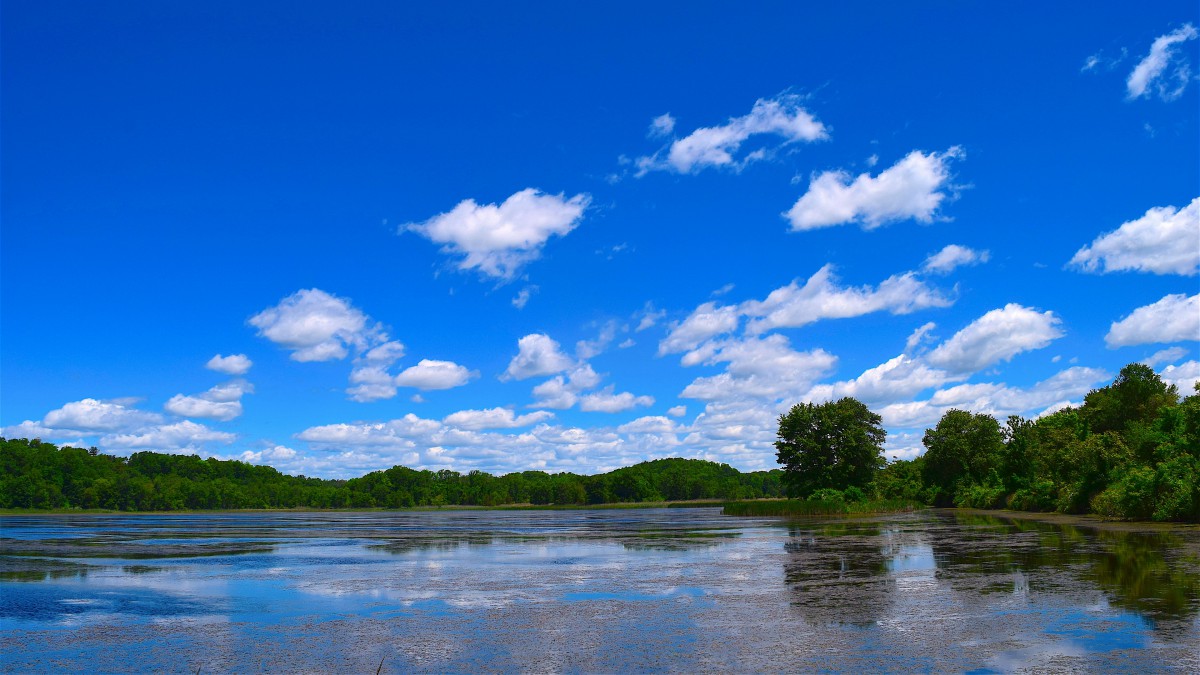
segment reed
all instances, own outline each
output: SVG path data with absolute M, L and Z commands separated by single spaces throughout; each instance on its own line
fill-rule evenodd
M 909 500 L 889 499 L 869 500 L 857 502 L 847 502 L 840 500 L 807 499 L 809 500 L 758 500 L 729 502 L 725 504 L 722 513 L 726 515 L 739 516 L 817 516 L 908 512 L 922 507 L 918 504 Z

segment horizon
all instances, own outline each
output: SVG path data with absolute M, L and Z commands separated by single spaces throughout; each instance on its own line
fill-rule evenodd
M 125 456 L 143 450 L 239 460 L 309 477 L 341 479 L 392 468 L 595 474 L 662 458 L 704 459 L 745 471 L 774 470 L 777 418 L 795 404 L 855 397 L 884 418 L 887 460 L 919 457 L 922 433 L 951 408 L 1032 418 L 1075 404 L 1130 362 L 1146 363 L 1186 396 L 1200 379 L 1200 10 L 1195 3 L 893 7 L 859 2 L 830 7 L 694 5 L 681 15 L 668 6 L 456 5 L 349 8 L 303 3 L 207 4 L 16 2 L 4 6 L 2 305 L 0 433 Z

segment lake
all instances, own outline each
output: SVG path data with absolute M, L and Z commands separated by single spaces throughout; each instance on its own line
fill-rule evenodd
M 344 512 L 6 516 L 2 518 L 0 647 L 4 671 L 260 672 L 699 671 L 1008 671 L 1022 669 L 1200 672 L 1200 531 L 1194 528 L 1101 528 L 944 510 L 870 517 L 785 519 L 726 517 L 713 508 L 631 510 Z

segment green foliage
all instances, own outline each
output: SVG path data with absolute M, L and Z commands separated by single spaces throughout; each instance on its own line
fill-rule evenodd
M 883 466 L 882 445 L 886 437 L 881 418 L 856 399 L 847 397 L 835 402 L 820 404 L 805 403 L 796 405 L 779 419 L 778 440 L 775 444 L 778 462 L 784 466 L 784 479 L 790 495 L 805 496 L 823 488 L 843 489 L 853 486 L 862 488 L 870 483 L 878 469 Z
M 913 460 L 891 462 L 876 470 L 865 490 L 877 500 L 908 500 L 919 503 L 984 509 L 1007 508 L 1030 511 L 1089 512 L 1113 518 L 1200 522 L 1200 392 L 1180 400 L 1176 388 L 1163 382 L 1147 365 L 1131 364 L 1108 386 L 1091 391 L 1080 408 L 1067 407 L 1033 421 L 1011 416 L 1002 427 L 992 416 L 951 409 L 924 436 L 925 454 Z M 846 489 L 831 478 L 839 446 L 826 442 L 824 407 L 805 404 L 780 419 L 780 441 L 776 444 L 791 494 L 809 495 L 830 506 L 860 501 L 844 490 L 842 501 L 821 488 Z
M 952 409 L 945 413 L 934 429 L 927 430 L 923 442 L 927 450 L 924 456 L 923 475 L 926 485 L 935 489 L 935 503 L 944 506 L 962 501 L 956 496 L 961 485 L 981 484 L 1003 464 L 1004 439 L 998 422 L 990 415 L 974 414 L 961 410 Z M 976 503 L 983 495 L 975 495 L 969 502 Z
M 567 506 L 619 502 L 710 499 L 744 499 L 783 496 L 781 470 L 742 473 L 725 464 L 691 459 L 661 459 L 593 476 L 532 471 L 496 476 L 483 472 L 419 471 L 400 466 L 344 481 L 288 476 L 270 467 L 184 455 L 139 452 L 126 459 L 70 447 L 61 448 L 36 440 L 0 438 L 0 508 L 61 509 L 85 508 L 130 511 L 161 511 L 258 508 L 403 508 L 453 505 L 484 506 L 522 504 Z

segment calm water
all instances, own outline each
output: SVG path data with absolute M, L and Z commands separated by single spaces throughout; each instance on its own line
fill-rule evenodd
M 715 508 L 650 510 L 4 517 L 0 545 L 0 648 L 4 671 L 267 672 L 324 671 L 367 673 L 427 671 L 813 671 L 909 670 L 1006 671 L 1027 668 L 1061 670 L 1200 670 L 1200 531 L 1119 532 L 940 511 L 866 518 L 789 520 L 725 518 Z

